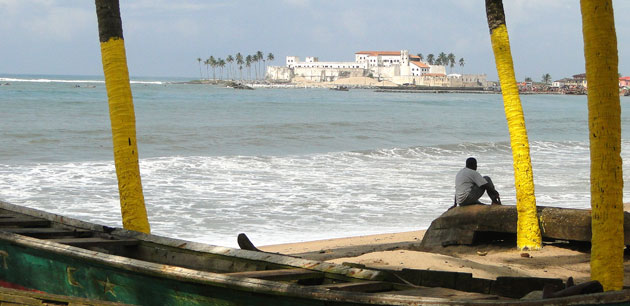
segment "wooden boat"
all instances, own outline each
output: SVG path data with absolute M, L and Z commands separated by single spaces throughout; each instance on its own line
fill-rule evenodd
M 506 235 L 516 237 L 518 213 L 515 205 L 470 205 L 450 209 L 434 220 L 425 234 L 420 247 L 426 249 L 451 245 L 469 245 L 498 236 L 506 237 Z M 572 241 L 591 242 L 591 211 L 583 209 L 573 209 L 538 206 L 537 213 L 540 223 L 541 232 L 543 239 L 550 239 Z M 630 214 L 624 212 L 625 244 L 630 246 Z
M 600 304 L 629 303 L 630 294 L 629 290 L 531 301 L 518 300 L 523 294 L 546 285 L 562 286 L 562 280 L 506 277 L 490 280 L 474 278 L 468 273 L 445 272 L 407 269 L 400 271 L 366 269 L 361 266 L 341 265 L 277 254 L 215 246 L 146 234 L 90 223 L 0 201 L 0 286 L 52 294 L 143 305 L 440 305 L 531 304 L 535 305 Z

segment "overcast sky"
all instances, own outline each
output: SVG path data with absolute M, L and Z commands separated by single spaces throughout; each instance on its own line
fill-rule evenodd
M 354 61 L 354 52 L 366 50 L 409 50 L 411 54 L 452 53 L 465 60 L 464 73 L 486 73 L 491 81 L 497 79 L 483 0 L 396 0 L 388 1 L 366 0 L 320 1 L 310 0 L 197 0 L 130 0 L 121 2 L 124 35 L 130 72 L 132 76 L 186 77 L 199 78 L 198 56 L 205 59 L 212 55 L 223 58 L 232 53 L 253 54 L 258 50 L 276 55 L 275 65 L 283 65 L 286 55 L 319 57 L 320 61 Z M 0 0 L 0 74 L 102 75 L 102 70 L 94 1 L 86 0 Z M 504 4 L 517 77 L 520 81 L 526 77 L 539 81 L 544 73 L 549 73 L 554 80 L 584 72 L 583 42 L 579 0 L 506 0 Z M 619 57 L 619 72 L 630 76 L 630 19 L 622 14 L 630 11 L 630 0 L 614 0 Z M 462 72 L 457 65 L 454 72 Z

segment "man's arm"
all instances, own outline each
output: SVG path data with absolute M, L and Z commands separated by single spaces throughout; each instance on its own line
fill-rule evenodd
M 482 188 L 486 191 L 488 195 L 491 199 L 492 200 L 492 204 L 501 204 L 501 202 L 500 197 L 498 192 L 495 188 L 494 185 L 488 182 L 488 183 L 481 185 L 480 188 Z

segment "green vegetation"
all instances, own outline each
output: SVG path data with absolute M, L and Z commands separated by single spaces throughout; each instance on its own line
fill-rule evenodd
M 456 54 L 452 53 L 447 54 L 444 52 L 440 52 L 437 57 L 432 53 L 428 54 L 426 57 L 426 62 L 431 65 L 441 65 L 450 67 L 450 71 L 451 73 L 457 62 L 461 68 L 463 74 L 463 68 L 465 64 L 464 58 L 460 58 L 458 62 L 455 55 Z M 417 54 L 421 61 L 424 61 L 425 59 L 422 53 Z
M 234 55 L 228 55 L 225 59 L 217 57 L 216 59 L 212 54 L 208 59 L 197 58 L 199 66 L 200 79 L 212 80 L 224 80 L 224 72 L 225 72 L 227 80 L 233 80 L 237 79 L 235 68 L 239 70 L 238 79 L 243 80 L 243 67 L 247 68 L 246 80 L 258 80 L 264 79 L 267 65 L 267 61 L 272 62 L 275 58 L 272 53 L 268 53 L 266 57 L 262 51 L 257 51 L 255 54 L 243 56 L 240 52 Z M 205 79 L 202 72 L 202 62 L 206 67 L 206 72 Z M 219 70 L 219 78 L 217 79 L 216 72 L 217 67 Z M 254 78 L 252 79 L 252 65 L 254 69 Z M 212 78 L 210 78 L 210 67 L 212 70 Z M 233 63 L 236 63 L 236 67 L 233 67 Z

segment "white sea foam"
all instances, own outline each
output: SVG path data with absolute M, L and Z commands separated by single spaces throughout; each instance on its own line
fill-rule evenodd
M 102 84 L 106 83 L 102 80 L 78 79 L 57 79 L 35 78 L 6 78 L 8 77 L 2 78 L 0 76 L 0 82 L 20 82 L 43 83 L 93 83 Z M 135 84 L 151 84 L 160 85 L 166 83 L 159 81 L 148 81 L 130 80 L 130 83 Z
M 0 82 L 21 82 L 44 83 L 104 83 L 104 81 L 100 80 L 80 80 L 54 79 L 32 78 L 34 79 L 12 78 L 0 78 Z
M 464 144 L 456 146 L 428 147 L 276 157 L 268 156 L 169 157 L 142 159 L 141 164 L 145 197 L 153 232 L 161 235 L 235 247 L 235 237 L 240 232 L 247 232 L 259 244 L 268 244 L 421 229 L 427 228 L 432 220 L 451 206 L 454 175 L 468 155 L 479 156 L 479 171 L 492 177 L 506 204 L 515 204 L 511 154 L 507 145 Z M 0 167 L 2 197 L 6 200 L 112 226 L 121 226 L 114 167 L 111 162 L 86 162 L 82 163 L 55 163 Z M 584 143 L 562 143 L 536 142 L 531 145 L 538 205 L 580 208 L 589 207 L 588 148 Z

